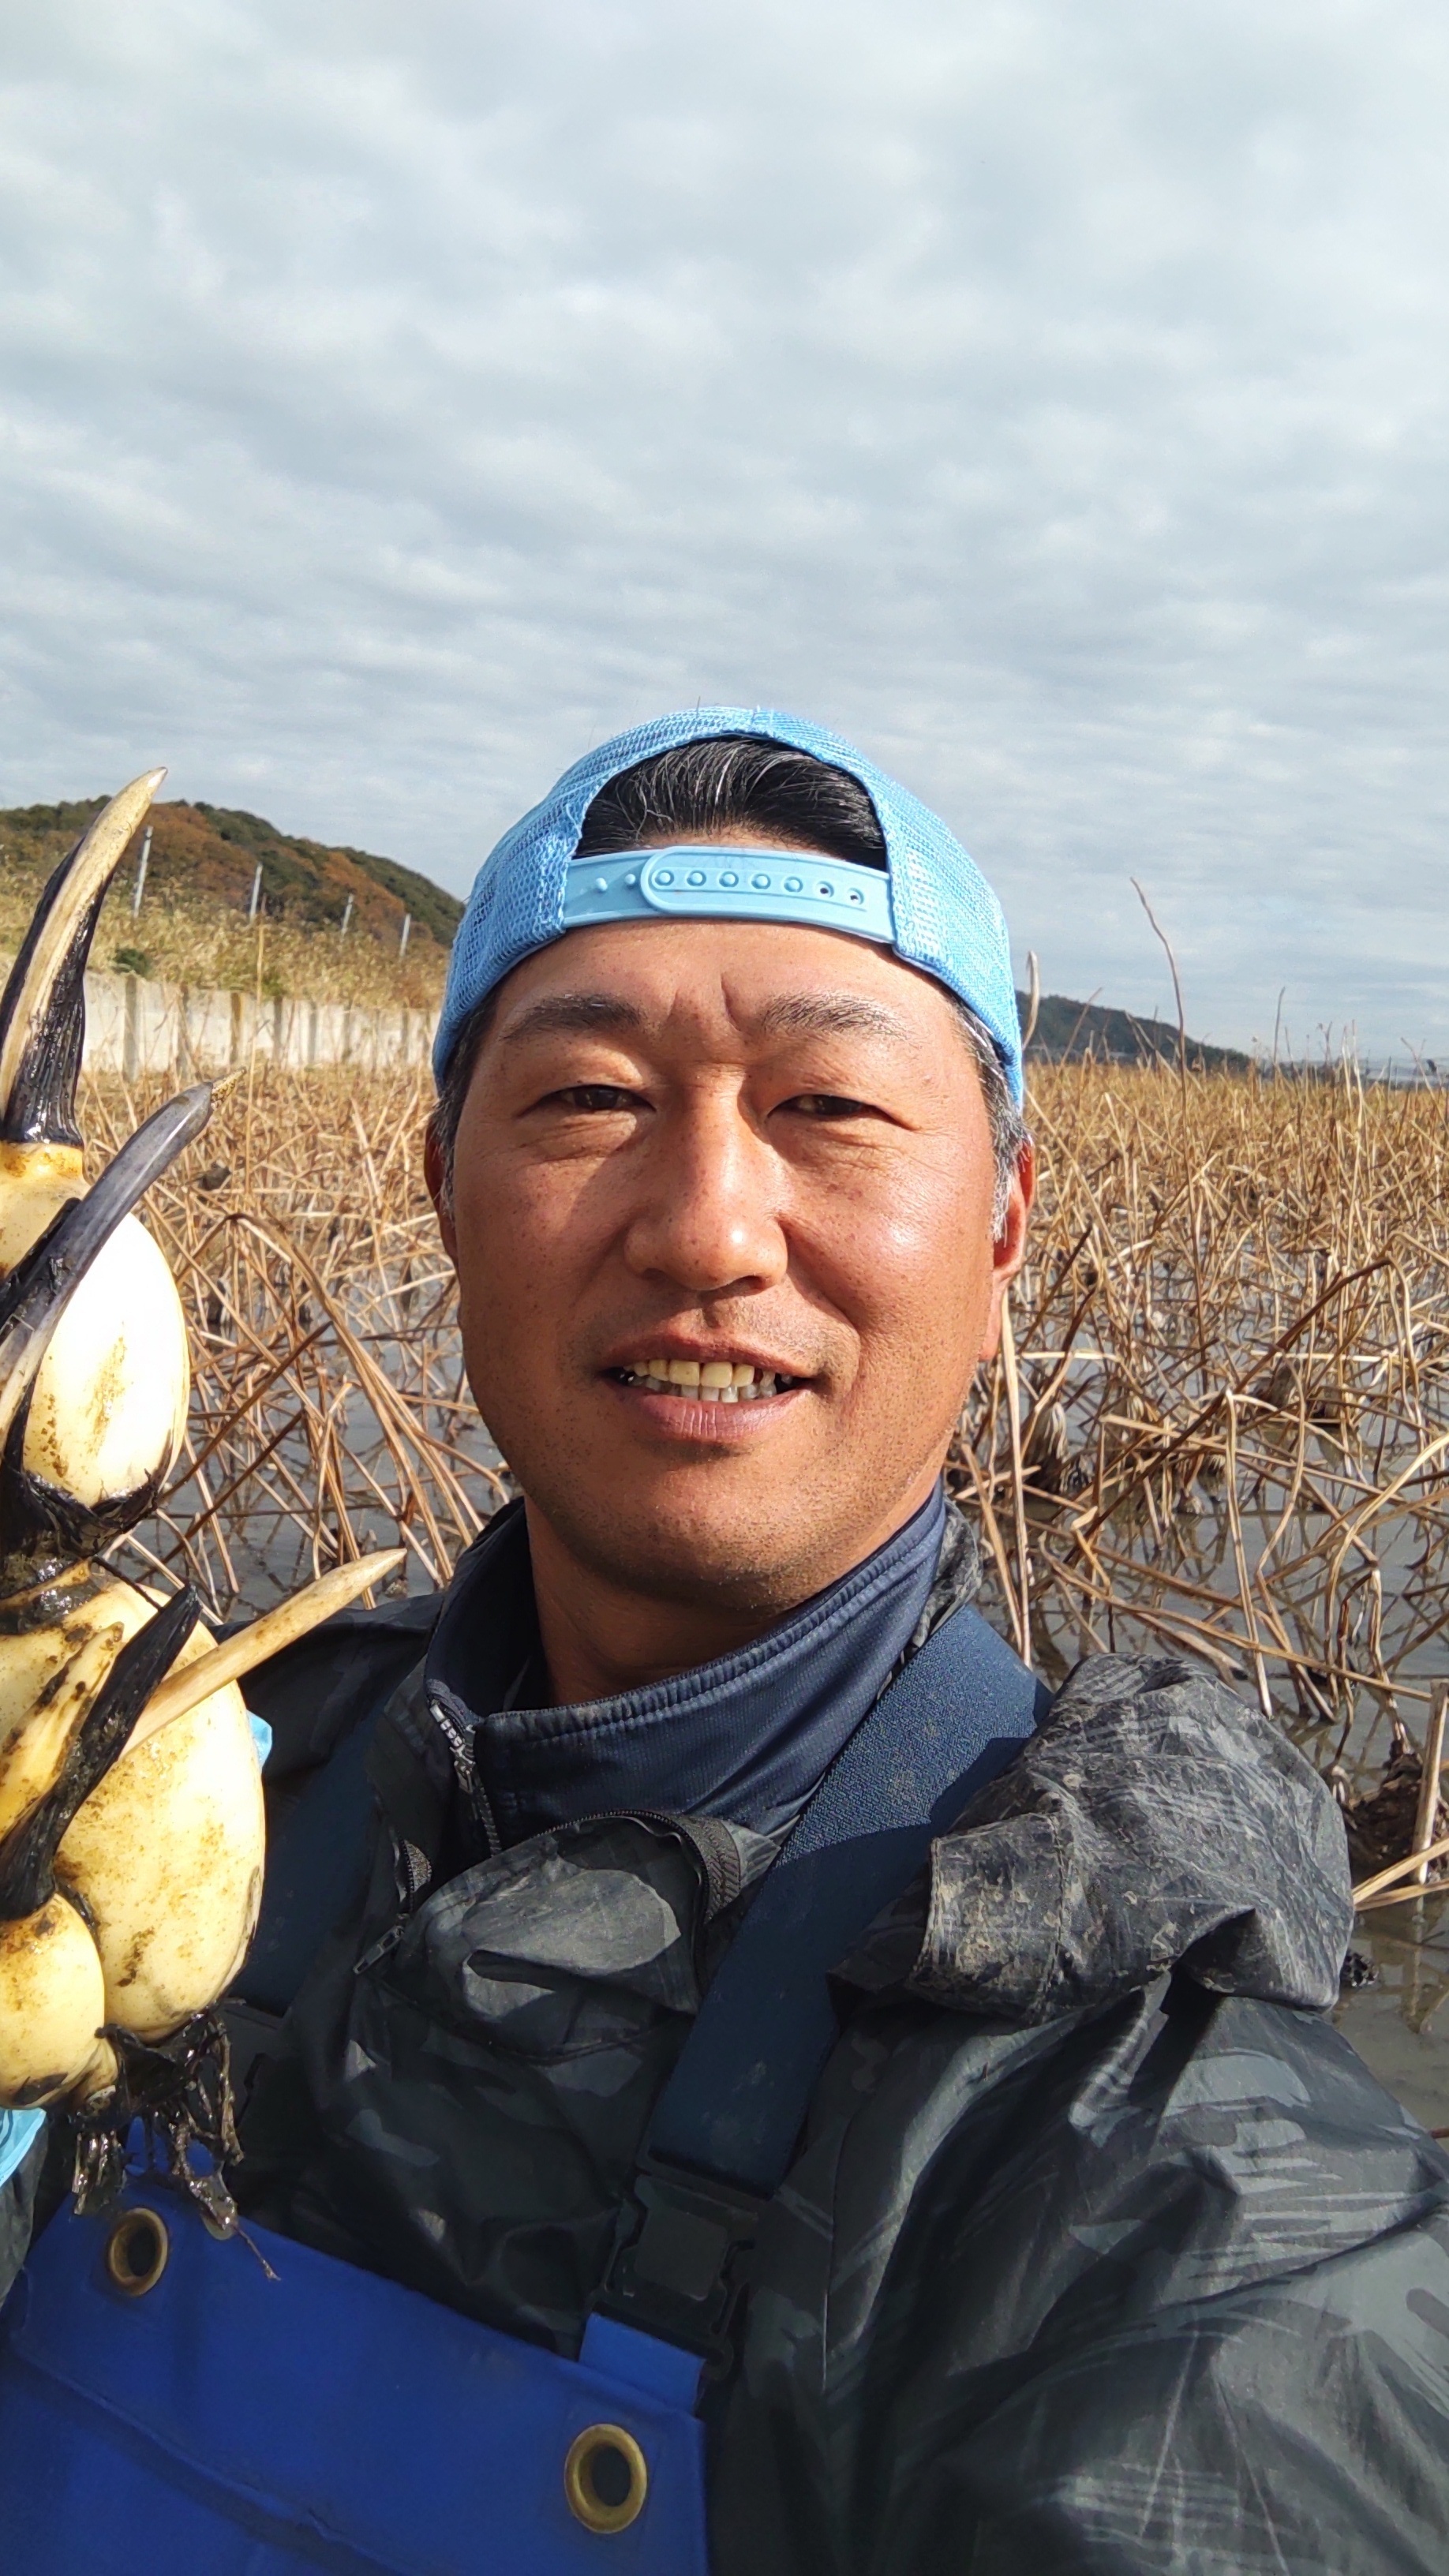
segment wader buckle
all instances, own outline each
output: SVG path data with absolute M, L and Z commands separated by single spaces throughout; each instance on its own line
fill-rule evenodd
M 621 2214 L 609 2270 L 594 2306 L 599 2312 L 704 2356 L 713 2377 L 727 2368 L 732 2358 L 731 2327 L 748 2278 L 749 2260 L 768 2200 L 712 2178 L 663 2163 L 646 2153 L 641 2158 Z

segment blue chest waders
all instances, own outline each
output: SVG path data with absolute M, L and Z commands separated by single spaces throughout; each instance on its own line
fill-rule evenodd
M 565 2361 L 385 2280 L 260 2229 L 248 2230 L 275 2279 L 241 2242 L 212 2240 L 195 2208 L 142 2174 L 104 2220 L 58 2216 L 39 2240 L 0 2317 L 0 2567 L 13 2576 L 455 2576 L 708 2576 L 703 2435 L 695 2408 L 705 2362 L 726 2366 L 759 2214 L 787 2170 L 835 2026 L 826 1979 L 868 1923 L 908 1882 L 971 1794 L 1002 1769 L 1037 1720 L 1040 1687 L 973 1611 L 961 1609 L 937 1630 L 844 1746 L 772 1867 L 718 1973 L 653 2118 L 608 2278 L 575 2361 Z

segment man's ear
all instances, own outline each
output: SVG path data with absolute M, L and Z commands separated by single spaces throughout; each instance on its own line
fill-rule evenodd
M 1028 1226 L 1036 1179 L 1033 1145 L 1028 1141 L 1020 1150 L 1008 1192 L 1000 1229 L 994 1242 L 991 1290 L 980 1355 L 983 1361 L 994 1358 L 1000 1341 L 1002 1307 L 1007 1291 L 1020 1270 L 1025 1256 Z
M 426 1186 L 435 1211 L 444 1248 L 449 1259 L 456 1265 L 456 1244 L 449 1170 L 434 1114 L 428 1121 L 424 1141 L 424 1174 Z

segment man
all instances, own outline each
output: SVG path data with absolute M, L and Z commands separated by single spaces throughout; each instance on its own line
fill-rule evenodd
M 1449 2166 L 1327 2023 L 1351 1913 L 1338 1816 L 1307 1764 L 1216 1681 L 1173 1659 L 1088 1658 L 1051 1708 L 974 1620 L 975 1544 L 941 1493 L 945 1449 L 1021 1258 L 1032 1185 L 1009 954 L 995 899 L 942 825 L 841 741 L 779 715 L 716 709 L 661 720 L 580 761 L 484 866 L 459 935 L 440 1032 L 428 1175 L 458 1281 L 469 1383 L 522 1494 L 469 1551 L 442 1601 L 344 1617 L 279 1661 L 252 1694 L 275 1731 L 268 1900 L 233 2021 L 247 2080 L 237 2198 L 279 2281 L 274 2297 L 234 2246 L 210 2250 L 225 2297 L 271 2318 L 336 2319 L 227 2490 L 276 2552 L 256 2564 L 547 2570 L 610 2534 L 622 2567 L 701 2567 L 696 2506 L 668 2483 L 702 2425 L 714 2576 L 947 2576 L 947 2571 L 1441 2569 L 1449 2539 Z M 456 2414 L 473 2355 L 515 2356 L 562 2427 L 534 2482 L 499 2449 L 502 2378 Z M 332 2438 L 376 2515 L 366 2544 L 283 2472 L 291 2419 L 336 2409 Z M 492 2479 L 462 2539 L 418 2537 L 478 2442 Z M 287 2362 L 290 2326 L 254 2350 L 239 2323 L 228 2363 L 246 2420 Z M 58 2220 L 37 2247 L 27 2316 L 41 2308 Z M 37 2185 L 33 2164 L 10 2185 L 18 2241 Z M 395 2425 L 373 2435 L 380 2372 Z

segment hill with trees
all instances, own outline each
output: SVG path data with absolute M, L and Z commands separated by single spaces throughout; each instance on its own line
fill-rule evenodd
M 1177 1065 L 1179 1058 L 1179 1033 L 1175 1024 L 1102 1005 L 1050 994 L 1041 998 L 1027 1057 L 1056 1062 L 1077 1061 L 1090 1057 L 1100 1062 Z M 1185 1048 L 1190 1067 L 1210 1071 L 1245 1072 L 1251 1059 L 1240 1051 L 1216 1046 L 1188 1037 Z M 1027 994 L 1017 994 L 1023 1028 L 1028 1024 L 1030 1006 Z
M 156 976 L 178 983 L 308 994 L 317 998 L 430 1006 L 440 997 L 448 950 L 463 905 L 424 875 L 392 859 L 344 845 L 329 846 L 282 831 L 262 817 L 197 801 L 159 802 L 149 814 L 152 837 L 140 910 L 133 909 L 140 835 L 117 874 L 97 932 L 92 955 L 98 968 Z M 0 945 L 13 953 L 40 887 L 104 802 L 96 798 L 0 810 Z

